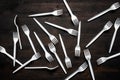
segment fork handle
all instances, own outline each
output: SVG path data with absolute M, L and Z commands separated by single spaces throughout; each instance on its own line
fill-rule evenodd
M 45 13 L 41 13 L 29 15 L 27 16 L 32 17 L 43 16 L 52 15 L 52 12 L 49 12 Z
M 37 54 L 36 50 L 32 41 L 29 35 L 28 37 L 29 41 L 31 45 L 32 49 L 35 54 Z
M 112 38 L 109 50 L 109 52 L 110 54 L 114 43 L 117 32 L 117 30 L 115 30 Z
M 55 24 L 48 22 L 45 21 L 45 23 L 54 27 L 62 30 L 66 31 L 69 30 L 65 28 Z
M 43 26 L 40 22 L 37 22 L 39 21 L 35 18 L 32 19 L 42 28 L 45 33 L 49 36 L 51 35 Z
M 89 19 L 88 18 L 88 22 L 93 20 L 103 15 L 111 10 L 110 8 L 109 8 L 105 10 L 96 15 Z
M 88 62 L 91 74 L 93 80 L 95 80 L 95 78 L 92 66 L 90 60 Z
M 81 28 L 81 21 L 79 22 L 78 33 L 77 44 L 78 46 L 80 44 L 80 40 Z
M 107 60 L 110 59 L 120 56 L 120 53 L 117 53 L 108 57 L 107 56 Z
M 74 76 L 79 72 L 77 69 L 76 71 L 71 74 L 71 75 L 64 79 L 67 80 L 68 80 Z
M 13 55 L 14 59 L 13 62 L 13 66 L 15 66 L 16 54 L 16 43 L 14 41 L 14 46 Z
M 63 0 L 64 3 L 70 14 L 71 15 L 73 15 L 72 11 L 69 6 L 66 0 Z
M 105 30 L 101 30 L 90 42 L 85 46 L 88 47 L 100 36 L 104 31 Z

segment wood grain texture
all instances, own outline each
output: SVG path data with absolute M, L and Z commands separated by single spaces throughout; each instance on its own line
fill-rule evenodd
M 28 18 L 27 15 L 37 13 L 52 11 L 56 9 L 61 9 L 65 10 L 63 15 L 59 17 L 49 16 L 43 17 L 39 17 L 37 18 L 45 27 L 49 32 L 53 34 L 59 39 L 58 35 L 59 33 L 62 35 L 66 48 L 69 57 L 70 57 L 73 64 L 73 68 L 71 69 L 66 69 L 68 73 L 69 74 L 65 75 L 60 67 L 57 69 L 53 71 L 43 70 L 27 70 L 23 69 L 16 73 L 17 74 L 12 74 L 12 73 L 15 69 L 19 67 L 19 64 L 15 67 L 12 66 L 12 60 L 11 60 L 5 55 L 1 53 L 0 54 L 0 79 L 3 80 L 63 80 L 69 75 L 77 69 L 85 60 L 84 56 L 82 51 L 80 58 L 78 58 L 74 57 L 74 49 L 76 45 L 76 42 L 77 38 L 72 36 L 65 32 L 54 28 L 44 23 L 44 21 L 46 21 L 54 23 L 63 26 L 67 28 L 72 28 L 77 29 L 77 27 L 74 27 L 70 19 L 70 16 L 62 0 L 0 0 L 0 45 L 5 47 L 8 53 L 12 55 L 13 55 L 13 46 L 12 33 L 17 30 L 13 22 L 14 17 L 17 13 L 18 17 L 17 22 L 19 26 L 20 30 L 21 40 L 22 40 L 23 50 L 19 50 L 19 43 L 17 46 L 17 59 L 21 61 L 23 63 L 30 59 L 33 54 L 33 52 L 27 38 L 23 32 L 21 26 L 21 25 L 26 24 L 27 24 L 31 32 L 30 36 L 31 36 L 32 40 L 35 45 L 36 50 L 43 56 L 38 60 L 28 65 L 31 66 L 44 66 L 53 67 L 59 64 L 57 63 L 56 58 L 54 62 L 50 63 L 45 59 L 43 50 L 42 49 L 35 38 L 33 31 L 37 31 L 36 32 L 43 42 L 46 48 L 49 50 L 47 45 L 50 41 L 48 37 L 41 29 L 33 20 L 32 18 Z M 81 47 L 83 51 L 84 49 L 86 44 L 102 29 L 106 22 L 110 20 L 114 23 L 117 17 L 120 17 L 120 9 L 108 13 L 95 20 L 88 23 L 87 20 L 88 19 L 98 13 L 106 9 L 112 4 L 120 0 L 67 0 L 73 12 L 82 22 L 81 43 Z M 113 32 L 114 32 L 114 27 L 112 27 L 109 31 L 105 32 L 99 39 L 97 39 L 95 43 L 89 47 L 92 57 L 92 62 L 93 68 L 95 75 L 96 80 L 119 80 L 120 78 L 119 73 L 120 75 L 120 57 L 118 57 L 105 63 L 100 66 L 97 65 L 96 62 L 97 59 L 102 56 L 107 56 L 120 52 L 120 39 L 119 34 L 120 36 L 120 30 L 118 31 L 116 39 L 114 44 L 113 49 L 111 54 L 108 54 L 108 51 L 110 44 Z M 89 68 L 87 68 L 85 72 L 77 74 L 76 76 L 71 79 L 72 80 L 92 80 L 89 70 Z M 65 67 L 64 56 L 60 43 L 56 44 L 57 52 L 62 61 Z M 53 57 L 55 58 L 54 54 Z

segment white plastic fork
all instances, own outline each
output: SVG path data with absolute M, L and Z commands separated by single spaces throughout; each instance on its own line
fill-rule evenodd
M 86 62 L 85 62 L 80 66 L 79 67 L 79 68 L 69 76 L 66 78 L 65 79 L 65 80 L 69 80 L 70 79 L 78 73 L 81 72 L 85 71 L 88 66 Z
M 68 29 L 55 24 L 48 22 L 45 21 L 45 23 L 54 27 L 65 31 L 74 36 L 77 36 L 78 32 L 77 30 L 72 29 Z
M 14 57 L 13 57 L 8 53 L 7 52 L 5 48 L 1 46 L 0 47 L 0 52 L 6 55 L 11 59 L 14 60 Z M 22 63 L 16 59 L 15 60 L 19 65 L 22 65 Z
M 120 53 L 117 53 L 108 57 L 99 57 L 101 58 L 97 59 L 97 63 L 98 65 L 102 64 L 108 60 L 109 60 L 116 57 L 120 56 Z
M 13 32 L 13 40 L 14 44 L 13 55 L 14 59 L 13 62 L 13 66 L 15 66 L 16 54 L 16 45 L 18 41 L 18 33 L 17 32 Z
M 108 21 L 100 32 L 86 45 L 86 48 L 90 46 L 99 36 L 100 38 L 100 35 L 104 32 L 108 30 L 112 27 L 113 23 L 110 21 Z
M 79 22 L 78 18 L 74 15 L 68 4 L 66 0 L 63 0 L 64 3 L 68 11 L 71 16 L 71 19 L 74 25 L 77 26 L 78 26 Z
M 120 7 L 120 3 L 119 2 L 115 2 L 117 3 L 112 4 L 109 8 L 94 16 L 91 18 L 87 20 L 90 21 L 91 21 L 101 16 L 110 11 L 118 9 Z
M 112 50 L 115 39 L 117 32 L 120 26 L 120 18 L 117 18 L 114 24 L 115 31 L 114 32 L 111 42 L 109 50 L 109 53 L 111 53 L 111 49 Z
M 39 26 L 49 37 L 51 41 L 55 44 L 59 43 L 58 42 L 57 38 L 53 35 L 48 32 L 43 26 L 40 22 L 37 22 L 39 21 L 35 18 L 32 19 L 39 25 Z
M 36 54 L 35 54 L 30 58 L 32 59 L 30 59 L 22 65 L 12 72 L 15 73 L 27 65 L 33 61 L 34 61 L 40 58 L 42 56 L 38 53 Z
M 30 37 L 30 31 L 27 26 L 28 25 L 23 25 L 22 28 L 29 41 L 31 46 L 34 53 L 35 54 L 37 54 L 36 50 L 32 41 Z
M 14 25 L 15 25 L 17 30 L 18 36 L 19 41 L 20 49 L 22 49 L 22 46 L 21 41 L 20 35 L 19 31 L 20 33 L 19 29 L 18 24 L 17 26 L 16 20 L 18 16 L 17 14 L 14 18 Z
M 57 54 L 56 49 L 53 43 L 49 43 L 48 46 L 50 50 L 55 56 L 58 62 L 65 74 L 67 74 L 67 72 L 60 59 L 58 55 Z
M 28 17 L 32 17 L 45 16 L 50 15 L 59 16 L 63 14 L 63 10 L 61 9 L 57 10 L 55 10 L 51 12 L 44 13 L 40 13 L 36 14 L 28 15 Z
M 93 80 L 95 80 L 95 78 L 92 66 L 91 61 L 91 55 L 89 49 L 85 49 L 84 51 L 84 55 L 88 63 L 90 70 L 91 75 Z
M 60 34 L 59 35 L 59 36 L 61 44 L 65 57 L 65 63 L 67 67 L 68 68 L 72 68 L 72 64 L 70 59 L 67 54 L 63 41 L 63 40 Z
M 79 22 L 78 33 L 77 40 L 77 44 L 75 48 L 75 55 L 76 57 L 80 57 L 81 50 L 80 43 L 81 30 L 81 21 Z
M 52 62 L 54 60 L 50 53 L 49 53 L 45 47 L 40 39 L 36 33 L 35 31 L 34 34 L 36 38 L 43 50 L 44 50 L 46 59 L 50 62 Z
M 25 67 L 25 69 L 41 69 L 54 70 L 56 69 L 60 66 L 54 66 L 56 67 Z

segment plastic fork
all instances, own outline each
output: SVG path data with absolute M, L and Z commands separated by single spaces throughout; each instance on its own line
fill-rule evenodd
M 18 16 L 17 14 L 14 18 L 14 25 L 15 25 L 17 29 L 18 37 L 19 41 L 20 49 L 22 49 L 21 38 L 20 37 L 19 28 L 16 22 L 16 20 Z
M 105 63 L 106 61 L 116 57 L 120 56 L 120 53 L 117 53 L 108 57 L 101 57 L 98 59 L 97 60 L 97 64 L 99 65 Z
M 65 79 L 65 80 L 69 80 L 70 79 L 78 73 L 81 72 L 85 71 L 88 66 L 86 62 L 84 62 L 78 69 L 69 76 L 66 78 Z
M 42 28 L 42 29 L 49 37 L 51 41 L 55 44 L 59 43 L 58 42 L 57 38 L 53 35 L 48 32 L 43 26 L 40 22 L 37 22 L 39 21 L 35 18 L 32 19 Z
M 111 49 L 112 50 L 115 39 L 117 32 L 120 26 L 120 18 L 117 18 L 114 24 L 115 31 L 114 32 L 111 42 L 109 50 L 109 53 L 111 53 Z
M 27 16 L 32 17 L 44 16 L 51 15 L 55 16 L 59 16 L 63 14 L 63 10 L 61 9 L 57 10 L 55 10 L 51 12 L 43 13 L 41 13 L 29 15 Z
M 41 69 L 54 70 L 56 69 L 60 66 L 54 66 L 56 67 L 25 67 L 25 69 Z
M 79 22 L 78 33 L 77 40 L 77 44 L 75 48 L 75 55 L 76 57 L 80 57 L 81 49 L 80 44 L 80 40 L 81 28 L 81 21 Z
M 6 55 L 11 59 L 14 60 L 14 57 L 13 57 L 8 53 L 7 52 L 5 48 L 1 46 L 0 47 L 0 52 Z M 22 63 L 16 59 L 15 60 L 19 65 L 22 65 Z
M 47 50 L 38 36 L 34 31 L 34 34 L 36 38 L 43 50 L 44 50 L 46 59 L 50 62 L 52 62 L 54 60 L 52 56 L 51 55 Z
M 45 23 L 54 27 L 62 30 L 65 31 L 74 36 L 77 36 L 78 32 L 77 30 L 72 29 L 68 29 L 58 25 L 48 22 L 45 22 Z
M 36 54 L 35 54 L 30 58 L 32 59 L 30 59 L 22 65 L 12 72 L 15 73 L 27 65 L 33 61 L 34 61 L 40 58 L 42 56 L 38 53 Z
M 67 74 L 67 70 L 66 72 L 65 68 L 62 63 L 59 57 L 56 52 L 56 49 L 53 43 L 49 43 L 48 46 L 50 50 L 55 56 L 59 64 L 63 70 L 65 74 Z
M 18 33 L 17 32 L 13 32 L 13 38 L 14 46 L 13 55 L 14 59 L 13 62 L 13 66 L 15 66 L 16 54 L 16 45 L 18 41 Z
M 101 16 L 110 11 L 118 9 L 120 7 L 120 3 L 119 2 L 115 2 L 117 3 L 112 4 L 109 8 L 94 16 L 91 18 L 87 20 L 90 21 L 91 21 Z
M 100 32 L 85 46 L 88 47 L 99 37 L 100 37 L 100 35 L 104 32 L 108 30 L 112 27 L 113 23 L 110 21 L 108 21 Z
M 29 41 L 31 46 L 34 53 L 37 54 L 36 50 L 33 43 L 31 38 L 30 37 L 30 31 L 27 26 L 28 25 L 23 25 L 22 28 Z
M 79 22 L 78 18 L 74 15 L 68 4 L 66 0 L 63 0 L 64 3 L 68 11 L 71 16 L 71 19 L 74 25 L 77 26 L 78 26 Z
M 93 80 L 95 80 L 95 78 L 92 66 L 91 61 L 91 55 L 89 50 L 87 49 L 84 50 L 84 55 L 86 59 L 88 62 L 91 74 Z
M 72 68 L 72 64 L 70 59 L 67 54 L 64 43 L 63 44 L 63 40 L 60 34 L 59 35 L 59 36 L 61 44 L 65 57 L 65 63 L 67 67 L 68 68 Z

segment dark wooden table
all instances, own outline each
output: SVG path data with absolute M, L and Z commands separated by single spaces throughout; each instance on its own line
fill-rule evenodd
M 27 15 L 42 12 L 46 12 L 51 11 L 57 9 L 61 9 L 65 10 L 63 15 L 59 17 L 49 16 L 43 17 L 39 17 L 37 18 L 45 27 L 49 32 L 53 34 L 59 39 L 58 35 L 59 33 L 62 35 L 67 51 L 69 57 L 70 57 L 73 64 L 73 68 L 69 69 L 66 69 L 68 73 L 66 76 L 60 67 L 57 69 L 52 71 L 44 70 L 27 70 L 23 69 L 16 73 L 17 74 L 12 74 L 12 73 L 15 69 L 19 67 L 18 63 L 15 67 L 13 67 L 12 62 L 11 58 L 10 60 L 5 54 L 0 53 L 0 79 L 3 80 L 63 80 L 69 75 L 77 69 L 85 60 L 83 53 L 84 48 L 85 50 L 85 45 L 100 31 L 106 23 L 106 22 L 110 20 L 114 23 L 117 17 L 120 17 L 120 9 L 110 12 L 99 18 L 93 21 L 89 22 L 86 20 L 98 13 L 106 9 L 112 4 L 120 0 L 67 0 L 73 12 L 82 22 L 81 43 L 82 52 L 80 58 L 76 58 L 74 55 L 74 49 L 76 45 L 76 37 L 72 36 L 67 33 L 60 30 L 54 28 L 45 24 L 44 21 L 47 21 L 63 26 L 67 28 L 71 28 L 78 29 L 71 23 L 70 16 L 62 0 L 0 0 L 0 45 L 5 47 L 8 53 L 12 55 L 13 55 L 13 42 L 12 35 L 15 30 L 16 32 L 16 28 L 13 22 L 13 20 L 16 14 L 18 15 L 17 23 L 18 23 L 20 29 L 20 33 L 23 47 L 23 51 L 19 49 L 19 43 L 17 46 L 17 59 L 21 61 L 23 63 L 30 59 L 33 54 L 33 52 L 27 38 L 23 32 L 21 26 L 21 25 L 26 24 L 29 28 L 31 32 L 30 36 L 31 36 L 33 43 L 34 43 L 37 50 L 43 56 L 38 60 L 29 64 L 28 66 L 44 66 L 53 67 L 59 64 L 57 63 L 56 59 L 51 63 L 50 63 L 45 59 L 43 51 L 35 38 L 34 34 L 33 36 L 33 31 L 36 31 L 39 36 L 48 50 L 49 50 L 47 45 L 50 41 L 48 37 L 39 27 L 33 20 L 32 18 L 28 18 Z M 109 56 L 116 53 L 120 52 L 120 30 L 118 30 L 118 31 L 115 42 L 113 48 L 112 53 L 109 54 L 108 52 L 112 36 L 114 31 L 114 27 L 112 27 L 109 31 L 105 32 L 99 39 L 97 39 L 95 43 L 89 47 L 92 56 L 92 60 L 91 60 L 93 67 L 95 75 L 96 80 L 119 80 L 120 78 L 119 73 L 120 75 L 120 58 L 118 57 L 107 62 L 99 66 L 96 63 L 96 61 L 99 57 L 104 56 Z M 74 77 L 70 80 L 92 80 L 89 70 L 89 68 L 87 68 L 83 73 L 79 73 Z M 62 61 L 65 67 L 64 56 L 60 43 L 56 44 L 57 52 Z M 53 57 L 55 58 L 54 54 Z

